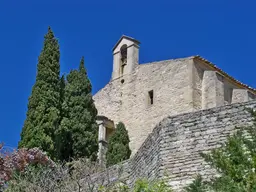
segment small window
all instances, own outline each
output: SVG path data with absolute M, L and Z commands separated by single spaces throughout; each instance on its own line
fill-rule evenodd
M 152 90 L 148 92 L 148 101 L 149 105 L 153 105 L 154 101 L 154 95 L 153 90 Z

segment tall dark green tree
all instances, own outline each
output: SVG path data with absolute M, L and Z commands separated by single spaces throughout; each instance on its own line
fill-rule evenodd
M 63 74 L 60 79 L 60 98 L 59 102 L 60 114 L 60 120 L 59 124 L 61 122 L 63 115 L 62 105 L 64 101 L 65 86 L 66 84 L 65 77 Z
M 98 127 L 96 121 L 97 111 L 91 94 L 92 88 L 90 81 L 87 76 L 86 70 L 84 66 L 84 58 L 82 58 L 80 63 L 79 70 L 74 70 L 70 72 L 67 76 L 67 80 L 64 91 L 64 101 L 62 105 L 62 109 L 63 117 L 61 121 L 60 127 L 56 133 L 57 139 L 57 149 L 58 159 L 68 161 L 72 158 L 78 158 L 82 157 L 89 158 L 95 160 L 97 156 L 98 146 L 97 139 Z
M 27 115 L 22 131 L 21 135 L 21 139 L 19 143 L 19 147 L 24 147 L 28 148 L 37 147 L 48 153 L 49 156 L 54 157 L 54 133 L 58 127 L 60 116 L 59 102 L 60 100 L 60 65 L 59 61 L 60 57 L 59 45 L 57 40 L 54 35 L 53 31 L 49 28 L 47 33 L 44 38 L 44 42 L 43 49 L 38 59 L 36 82 L 35 83 L 32 90 L 32 93 L 29 99 Z
M 129 139 L 128 132 L 125 127 L 125 126 L 122 122 L 118 123 L 118 124 L 116 129 L 112 136 L 110 136 L 108 146 L 108 150 L 106 154 L 107 164 L 108 166 L 116 164 L 122 161 L 130 158 L 131 152 L 129 145 L 130 140 Z

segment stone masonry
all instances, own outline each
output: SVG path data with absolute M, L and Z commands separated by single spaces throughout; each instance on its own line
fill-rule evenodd
M 213 176 L 215 172 L 206 164 L 199 154 L 202 152 L 208 152 L 212 149 L 220 146 L 226 141 L 227 137 L 240 127 L 252 125 L 254 121 L 247 109 L 256 107 L 256 100 L 243 103 L 237 103 L 209 109 L 167 117 L 158 124 L 148 136 L 137 152 L 131 159 L 120 164 L 111 167 L 105 172 L 95 174 L 92 178 L 96 181 L 107 181 L 103 184 L 110 182 L 114 182 L 120 179 L 124 181 L 129 185 L 132 186 L 136 180 L 136 179 L 146 177 L 150 179 L 163 178 L 167 173 L 169 185 L 176 191 L 182 191 L 182 188 L 191 182 L 197 174 L 201 174 L 205 178 L 209 178 Z M 120 175 L 120 169 L 122 170 Z
M 116 124 L 121 121 L 125 124 L 131 141 L 130 146 L 132 150 L 132 156 L 138 150 L 156 125 L 163 119 L 170 116 L 206 109 L 242 102 L 246 102 L 254 99 L 256 94 L 255 90 L 237 81 L 208 61 L 198 56 L 143 64 L 138 65 L 139 51 L 139 42 L 132 38 L 123 36 L 114 47 L 113 52 L 113 68 L 112 79 L 107 85 L 94 95 L 94 100 L 100 116 L 105 116 L 110 119 Z

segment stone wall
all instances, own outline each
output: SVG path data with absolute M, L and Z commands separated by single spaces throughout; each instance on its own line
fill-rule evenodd
M 131 142 L 130 145 L 133 154 L 133 156 L 138 149 L 152 131 L 156 124 L 169 115 L 173 115 L 185 112 L 193 111 L 192 87 L 189 79 L 191 78 L 189 65 L 192 60 L 188 59 L 180 59 L 176 60 L 171 60 L 158 62 L 150 64 L 139 65 L 132 74 L 125 75 L 121 78 L 113 80 L 108 84 L 94 96 L 95 103 L 98 110 L 99 114 L 107 117 L 112 120 L 117 124 L 120 120 L 124 123 L 128 131 Z M 154 103 L 152 106 L 149 102 L 149 91 L 153 90 Z
M 99 113 L 99 115 L 108 117 L 116 123 L 121 121 L 125 124 L 131 141 L 130 145 L 132 152 L 133 156 L 141 145 L 152 131 L 155 126 L 163 119 L 169 115 L 173 115 L 221 106 L 233 103 L 249 101 L 255 97 L 254 93 L 250 93 L 245 87 L 240 87 L 232 81 L 225 77 L 209 65 L 204 62 L 193 57 L 179 59 L 156 62 L 147 64 L 137 65 L 133 72 L 111 81 L 94 96 L 95 103 Z M 149 91 L 153 91 L 153 104 L 150 104 Z
M 169 117 L 165 119 L 160 123 L 161 129 L 161 138 L 160 155 L 162 159 L 164 159 L 161 169 L 166 171 L 170 176 L 170 185 L 175 188 L 183 186 L 192 181 L 194 176 L 198 173 L 202 174 L 205 177 L 211 177 L 212 172 L 200 156 L 199 153 L 209 151 L 214 148 L 219 147 L 234 130 L 238 127 L 252 125 L 253 120 L 250 114 L 246 109 L 247 108 L 256 107 L 256 101 L 251 101 L 251 102 L 228 105 L 221 107 L 209 109 L 187 114 Z
M 252 125 L 253 120 L 250 114 L 246 109 L 256 107 L 256 100 L 244 103 L 238 103 L 200 111 L 173 116 L 169 116 L 159 123 L 145 141 L 134 156 L 129 160 L 118 166 L 124 168 L 124 171 L 121 177 L 131 186 L 137 178 L 146 177 L 150 179 L 163 178 L 166 172 L 169 176 L 169 183 L 174 189 L 178 191 L 192 181 L 195 175 L 199 173 L 207 178 L 211 177 L 214 173 L 198 154 L 201 152 L 207 152 L 214 148 L 218 147 L 226 140 L 227 136 L 234 132 L 236 127 L 243 126 Z M 112 182 L 118 179 L 117 169 L 117 165 L 109 168 L 110 172 L 109 177 Z M 95 179 L 102 176 L 96 175 Z

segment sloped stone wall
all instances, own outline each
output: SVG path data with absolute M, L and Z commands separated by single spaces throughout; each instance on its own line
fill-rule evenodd
M 224 106 L 222 107 L 209 109 L 177 116 L 169 117 L 165 119 L 161 122 L 161 135 L 160 156 L 163 160 L 161 170 L 165 170 L 169 174 L 170 178 L 169 184 L 174 188 L 180 188 L 186 185 L 192 181 L 195 175 L 199 173 L 207 178 L 212 176 L 213 172 L 200 156 L 200 152 L 207 152 L 214 148 L 219 147 L 236 128 L 253 124 L 253 120 L 250 113 L 246 110 L 256 106 L 256 101 L 251 101 L 253 102 L 242 103 Z M 160 175 L 164 175 L 161 172 Z
M 120 177 L 130 185 L 132 185 L 137 178 L 146 177 L 150 179 L 161 178 L 167 173 L 169 177 L 169 183 L 175 190 L 180 191 L 185 186 L 192 181 L 195 175 L 199 173 L 208 178 L 212 176 L 215 173 L 203 160 L 198 153 L 203 152 L 207 152 L 214 148 L 219 147 L 222 143 L 226 141 L 227 136 L 234 132 L 236 128 L 253 124 L 253 119 L 247 109 L 248 108 L 252 108 L 256 106 L 256 100 L 244 103 L 240 103 L 189 113 L 167 117 L 157 125 L 132 159 L 120 164 L 118 167 L 123 167 L 123 172 Z M 108 176 L 112 182 L 116 181 L 118 179 L 117 170 L 116 172 L 117 166 L 109 167 L 109 172 Z M 95 175 L 96 178 L 101 176 Z

